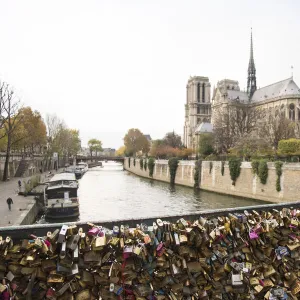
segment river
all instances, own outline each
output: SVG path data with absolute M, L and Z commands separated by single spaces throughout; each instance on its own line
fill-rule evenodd
M 139 177 L 129 172 L 123 170 L 123 165 L 112 162 L 103 163 L 103 168 L 97 167 L 89 170 L 82 178 L 79 183 L 80 217 L 80 221 L 97 220 L 106 220 L 158 216 L 185 214 L 208 209 L 233 207 L 260 204 L 263 202 L 211 193 L 192 189 L 188 187 L 177 186 L 173 187 L 166 183 Z
M 264 202 L 218 194 L 193 189 L 189 187 L 177 186 L 171 187 L 168 183 L 151 180 L 137 176 L 127 171 L 123 171 L 122 163 L 109 162 L 103 163 L 103 167 L 97 167 L 90 169 L 79 181 L 79 188 L 78 192 L 80 204 L 80 221 L 107 221 L 117 219 L 126 219 L 146 217 L 163 216 L 193 213 L 204 210 L 218 208 L 238 207 L 260 204 Z M 43 216 L 37 223 L 45 223 Z

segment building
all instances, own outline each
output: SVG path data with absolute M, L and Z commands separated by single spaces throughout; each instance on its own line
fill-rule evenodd
M 196 130 L 202 122 L 204 123 L 211 122 L 211 113 L 210 88 L 211 86 L 208 77 L 196 76 L 192 76 L 188 81 L 186 88 L 185 120 L 184 127 L 183 143 L 186 147 L 196 149 L 197 146 L 195 134 L 196 134 Z
M 103 148 L 103 151 L 99 152 L 99 156 L 103 156 L 112 157 L 116 155 L 116 150 L 113 148 Z
M 238 81 L 226 79 L 224 79 L 218 82 L 216 87 L 213 92 L 212 101 L 212 124 L 215 123 L 218 113 L 230 105 L 247 105 L 265 110 L 266 115 L 271 114 L 275 116 L 285 115 L 285 117 L 293 121 L 300 121 L 300 89 L 294 81 L 292 77 L 283 80 L 258 89 L 257 90 L 256 69 L 254 60 L 252 32 L 251 31 L 250 50 L 250 55 L 248 67 L 247 90 L 241 92 Z
M 247 91 L 241 91 L 238 80 L 224 79 L 219 81 L 213 91 L 212 100 L 210 100 L 210 83 L 208 77 L 196 76 L 190 78 L 186 87 L 187 91 L 185 109 L 184 135 L 183 142 L 186 147 L 196 150 L 201 132 L 201 123 L 206 123 L 211 122 L 214 126 L 218 115 L 229 106 L 242 105 L 257 107 L 266 111 L 266 116 L 271 113 L 275 116 L 285 115 L 285 117 L 300 124 L 300 94 L 300 89 L 291 77 L 264 87 L 257 89 L 257 85 L 256 70 L 254 58 L 253 43 L 252 33 L 251 31 L 250 46 L 250 55 L 248 67 L 247 87 Z M 300 134 L 300 127 L 299 125 L 298 131 Z

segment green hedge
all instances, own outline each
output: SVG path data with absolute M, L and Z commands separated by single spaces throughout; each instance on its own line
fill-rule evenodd
M 139 161 L 140 165 L 140 169 L 143 170 L 143 159 L 141 157 Z
M 201 160 L 197 160 L 195 163 L 194 174 L 194 186 L 195 188 L 199 188 L 199 181 L 201 174 L 200 175 L 202 162 Z
M 282 168 L 283 162 L 279 161 L 276 161 L 275 163 L 275 167 L 277 176 L 276 183 L 276 189 L 279 193 L 281 190 L 280 180 L 282 173 Z
M 153 173 L 155 164 L 155 162 L 154 158 L 149 158 L 148 162 L 149 176 L 152 177 L 153 177 Z
M 279 141 L 278 148 L 278 152 L 279 154 L 290 155 L 295 155 L 300 154 L 300 139 L 297 139 L 293 138 L 291 139 L 283 140 Z
M 221 161 L 221 175 L 224 176 L 225 168 L 225 161 Z
M 144 164 L 144 170 L 147 171 L 147 159 L 145 159 Z
M 258 174 L 259 179 L 260 177 L 260 181 L 262 184 L 266 184 L 268 176 L 268 169 L 267 160 L 262 159 L 262 160 L 259 161 Z
M 251 164 L 252 168 L 252 170 L 253 174 L 254 174 L 258 175 L 259 163 L 261 161 L 257 160 L 252 160 Z
M 241 159 L 237 158 L 230 158 L 229 160 L 229 164 L 230 176 L 232 181 L 232 185 L 235 185 L 236 181 L 240 174 L 241 167 L 241 163 L 242 163 Z
M 178 166 L 179 161 L 178 158 L 174 157 L 172 158 L 170 158 L 168 162 L 170 173 L 170 183 L 173 184 L 175 183 L 176 173 Z

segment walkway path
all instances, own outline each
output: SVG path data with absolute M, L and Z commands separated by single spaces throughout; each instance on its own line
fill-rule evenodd
M 30 179 L 30 177 L 25 177 L 23 178 L 13 178 L 6 182 L 0 181 L 0 227 L 7 226 L 18 225 L 20 220 L 19 221 L 21 214 L 25 211 L 23 210 L 28 210 L 31 204 L 35 203 L 34 196 L 28 196 L 26 197 L 18 195 L 18 180 L 20 179 L 23 186 L 23 181 L 26 181 Z M 8 197 L 12 198 L 13 202 L 11 211 L 9 211 L 6 201 Z M 47 173 L 42 173 L 42 183 L 45 178 Z M 58 172 L 62 172 L 59 169 Z M 52 173 L 56 173 L 53 170 Z

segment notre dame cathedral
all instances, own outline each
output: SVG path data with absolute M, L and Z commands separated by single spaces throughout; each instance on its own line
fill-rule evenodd
M 250 52 L 250 56 L 248 68 L 247 91 L 241 91 L 239 85 L 238 81 L 228 79 L 224 79 L 218 82 L 216 87 L 213 91 L 212 99 L 210 95 L 211 86 L 208 77 L 196 76 L 190 78 L 186 86 L 187 90 L 185 109 L 185 120 L 184 127 L 183 142 L 186 147 L 196 149 L 199 141 L 199 134 L 207 132 L 213 132 L 214 116 L 216 116 L 216 112 L 227 107 L 228 105 L 232 105 L 236 102 L 253 105 L 276 115 L 283 114 L 292 121 L 300 121 L 300 89 L 291 77 L 264 87 L 257 89 L 256 76 L 256 71 L 253 52 L 253 40 L 251 31 Z

